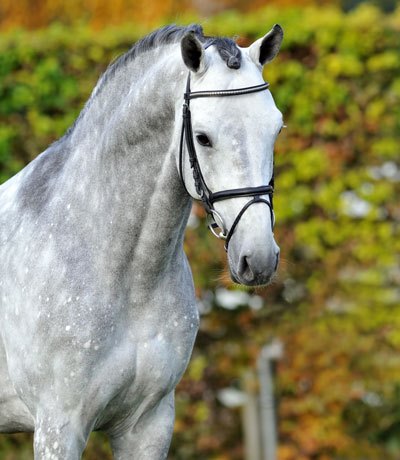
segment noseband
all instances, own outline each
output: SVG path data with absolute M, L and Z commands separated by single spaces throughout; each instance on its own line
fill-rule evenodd
M 190 100 L 195 98 L 218 97 L 236 96 L 249 94 L 266 90 L 269 86 L 269 83 L 264 83 L 259 85 L 229 90 L 202 91 L 190 92 L 190 72 L 187 79 L 186 92 L 184 93 L 183 116 L 183 120 L 180 143 L 179 162 L 179 170 L 181 179 L 185 189 L 189 194 L 184 180 L 183 171 L 183 161 L 184 139 L 186 142 L 186 146 L 189 156 L 190 165 L 192 169 L 195 187 L 197 193 L 200 197 L 208 216 L 208 225 L 213 234 L 218 238 L 226 240 L 225 245 L 227 251 L 229 242 L 241 218 L 247 209 L 252 205 L 260 202 L 264 203 L 269 207 L 271 218 L 271 226 L 274 226 L 273 198 L 274 186 L 274 177 L 273 175 L 268 185 L 225 190 L 213 193 L 207 185 L 203 176 L 195 149 L 191 119 L 190 104 Z M 252 197 L 252 199 L 245 204 L 235 219 L 229 231 L 226 228 L 223 220 L 220 214 L 215 210 L 214 205 L 215 202 L 238 197 Z M 261 197 L 268 194 L 269 200 Z M 221 231 L 219 233 L 215 232 L 218 227 Z

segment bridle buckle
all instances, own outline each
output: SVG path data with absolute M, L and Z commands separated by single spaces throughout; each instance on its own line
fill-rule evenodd
M 223 220 L 220 214 L 214 209 L 210 209 L 209 213 L 207 213 L 207 224 L 210 230 L 213 234 L 215 236 L 219 239 L 226 240 L 227 238 L 228 232 L 225 227 Z M 218 233 L 217 229 L 221 229 Z

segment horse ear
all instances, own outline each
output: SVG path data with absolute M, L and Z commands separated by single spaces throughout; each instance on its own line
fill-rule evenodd
M 283 30 L 280 25 L 276 24 L 264 37 L 258 40 L 251 45 L 248 49 L 249 54 L 252 59 L 259 65 L 261 64 L 262 66 L 269 62 L 278 54 L 283 38 Z
M 197 72 L 202 66 L 204 59 L 204 52 L 202 44 L 193 32 L 190 32 L 184 36 L 181 41 L 181 51 L 183 60 L 186 66 L 192 71 Z

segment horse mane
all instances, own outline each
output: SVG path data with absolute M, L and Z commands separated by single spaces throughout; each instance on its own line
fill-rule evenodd
M 112 62 L 104 73 L 101 79 L 98 90 L 118 70 L 133 60 L 139 55 L 157 48 L 161 46 L 173 44 L 178 42 L 188 33 L 194 33 L 199 40 L 207 47 L 215 45 L 221 57 L 228 67 L 236 69 L 240 68 L 241 62 L 241 53 L 235 42 L 231 39 L 218 37 L 204 36 L 202 26 L 194 24 L 187 26 L 168 25 L 158 29 L 149 34 L 140 40 L 127 52 Z
M 159 47 L 172 44 L 177 43 L 188 33 L 194 33 L 198 39 L 202 42 L 205 48 L 214 45 L 216 48 L 221 58 L 230 69 L 239 69 L 241 65 L 241 52 L 234 40 L 229 38 L 206 36 L 204 35 L 202 26 L 197 24 L 192 24 L 188 26 L 167 25 L 152 32 L 134 44 L 131 49 L 114 60 L 105 71 L 100 78 L 90 97 L 78 117 L 62 138 L 69 137 L 76 125 L 88 108 L 94 98 L 100 93 L 107 83 L 119 70 L 124 68 L 138 56 Z

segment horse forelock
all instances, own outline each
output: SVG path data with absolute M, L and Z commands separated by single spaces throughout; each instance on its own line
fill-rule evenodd
M 239 69 L 241 66 L 241 61 L 242 55 L 240 50 L 237 45 L 233 40 L 228 38 L 212 37 L 206 37 L 206 46 L 214 45 L 223 61 L 224 61 L 229 68 L 234 69 Z

